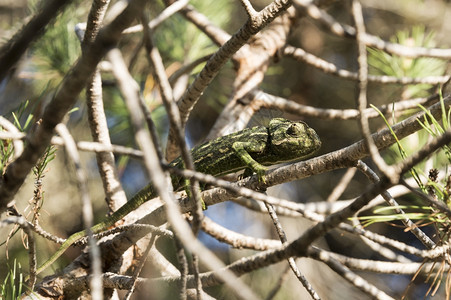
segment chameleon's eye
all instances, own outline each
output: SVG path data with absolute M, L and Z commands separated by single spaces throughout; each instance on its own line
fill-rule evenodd
M 303 129 L 301 125 L 302 124 L 292 124 L 288 127 L 287 131 L 287 135 L 288 134 L 291 136 L 298 136 L 302 133 Z

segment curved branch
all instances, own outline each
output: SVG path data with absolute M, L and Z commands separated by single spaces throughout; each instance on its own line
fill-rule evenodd
M 300 116 L 307 117 L 330 120 L 346 120 L 357 119 L 359 116 L 359 111 L 356 109 L 338 109 L 318 108 L 297 103 L 291 100 L 269 94 L 260 90 L 253 90 L 250 94 L 254 101 L 263 107 L 276 109 Z M 384 105 L 377 107 L 385 116 L 393 113 L 399 113 L 409 109 L 419 108 L 419 104 L 423 105 L 429 105 L 439 100 L 439 95 L 436 94 L 426 98 L 417 98 L 408 100 L 404 100 Z M 364 110 L 366 118 L 373 118 L 381 116 L 376 110 L 372 108 L 368 108 Z
M 282 50 L 283 55 L 290 57 L 298 61 L 302 61 L 326 73 L 348 80 L 358 80 L 358 74 L 339 67 L 312 54 L 307 52 L 303 49 L 291 46 L 287 46 Z M 415 78 L 407 77 L 399 77 L 383 75 L 374 75 L 368 74 L 367 78 L 369 82 L 386 83 L 393 83 L 406 85 L 409 84 L 435 84 L 446 83 L 451 77 L 450 75 L 440 76 L 414 77 Z

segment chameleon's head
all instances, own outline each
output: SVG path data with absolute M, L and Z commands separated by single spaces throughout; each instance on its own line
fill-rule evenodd
M 320 148 L 321 142 L 316 132 L 305 123 L 301 121 L 292 121 L 281 118 L 275 118 L 270 121 L 269 127 L 270 139 L 271 139 L 270 144 L 272 148 L 272 152 L 276 154 L 279 162 L 290 161 L 300 159 L 313 153 Z

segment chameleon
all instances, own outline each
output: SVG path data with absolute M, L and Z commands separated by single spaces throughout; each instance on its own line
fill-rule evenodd
M 268 126 L 258 126 L 242 130 L 207 142 L 195 147 L 191 150 L 194 166 L 196 171 L 216 176 L 226 175 L 245 169 L 255 172 L 259 180 L 265 182 L 265 173 L 268 166 L 290 161 L 298 160 L 310 155 L 320 148 L 321 142 L 315 131 L 302 121 L 292 121 L 282 118 L 275 118 L 270 121 Z M 145 202 L 157 196 L 154 186 L 150 183 L 137 193 L 125 204 L 103 221 L 93 226 L 90 230 L 95 234 L 106 230 Z M 50 258 L 37 269 L 37 275 L 56 261 L 68 248 L 86 235 L 86 229 L 72 234 Z M 174 190 L 182 189 L 186 184 L 185 178 L 175 175 L 171 175 L 171 179 Z M 182 160 L 179 156 L 169 164 L 169 166 L 182 169 L 184 165 Z

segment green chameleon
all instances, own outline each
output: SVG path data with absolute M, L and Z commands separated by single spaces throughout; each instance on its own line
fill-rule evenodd
M 259 126 L 242 130 L 207 142 L 192 149 L 191 153 L 196 171 L 218 176 L 245 169 L 249 169 L 257 174 L 260 181 L 265 181 L 264 175 L 267 169 L 264 165 L 271 165 L 303 158 L 315 152 L 321 146 L 321 142 L 315 131 L 302 121 L 295 122 L 280 118 L 271 119 L 268 127 Z M 135 195 L 125 204 L 105 220 L 91 228 L 93 234 L 98 233 L 106 230 L 145 202 L 157 196 L 152 184 L 148 184 Z M 86 230 L 72 234 L 53 255 L 37 269 L 37 273 L 41 272 L 55 261 L 73 244 L 86 235 Z M 178 190 L 184 187 L 186 180 L 180 176 L 172 175 L 171 177 L 174 190 Z M 170 163 L 170 167 L 183 168 L 183 160 L 179 157 Z

